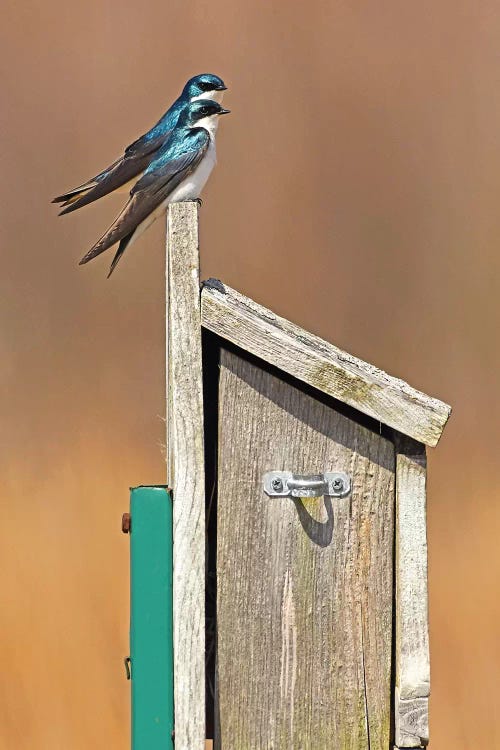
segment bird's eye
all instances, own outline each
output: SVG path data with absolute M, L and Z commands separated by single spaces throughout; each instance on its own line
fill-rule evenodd
M 212 83 L 210 82 L 205 81 L 201 81 L 199 85 L 202 91 L 208 91 L 212 89 L 213 87 Z
M 210 108 L 206 106 L 201 109 L 201 114 L 204 116 L 206 116 L 210 114 Z

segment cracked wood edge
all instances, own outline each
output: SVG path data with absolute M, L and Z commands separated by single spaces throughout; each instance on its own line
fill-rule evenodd
M 403 436 L 396 435 L 396 555 L 396 604 L 395 608 L 396 626 L 395 655 L 395 741 L 398 748 L 415 748 L 427 743 L 429 738 L 428 715 L 428 700 L 430 692 L 430 671 L 428 625 L 427 560 L 426 510 L 426 458 L 424 445 Z
M 429 446 L 437 444 L 451 411 L 449 406 L 441 401 L 419 392 L 402 380 L 390 376 L 381 370 L 339 349 L 333 345 L 279 316 L 217 280 L 208 280 L 202 288 L 202 323 L 204 327 L 295 377 L 397 430 Z
M 205 497 L 201 336 L 199 280 L 198 207 L 195 202 L 172 203 L 167 210 L 167 257 L 166 280 L 167 326 L 167 442 L 168 483 L 173 490 L 173 567 L 175 746 L 177 750 L 205 750 Z

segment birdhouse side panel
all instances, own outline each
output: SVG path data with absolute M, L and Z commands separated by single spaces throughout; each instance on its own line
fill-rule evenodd
M 428 744 L 429 738 L 428 701 L 430 693 L 430 673 L 428 619 L 426 505 L 426 455 L 425 446 L 405 436 L 396 434 L 396 471 L 395 574 L 395 624 L 395 743 L 398 748 L 413 748 Z
M 391 697 L 390 693 L 393 592 L 392 588 L 395 456 L 393 444 L 327 404 L 238 354 L 222 349 L 219 386 L 217 548 L 218 738 L 215 747 L 246 750 L 305 748 L 320 750 L 329 747 L 357 750 L 387 750 L 389 743 Z M 352 491 L 345 497 L 269 497 L 263 490 L 264 473 L 275 470 L 315 476 L 326 472 L 344 472 L 351 477 Z

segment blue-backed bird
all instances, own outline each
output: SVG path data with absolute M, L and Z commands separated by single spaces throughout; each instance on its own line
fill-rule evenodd
M 109 229 L 81 260 L 80 265 L 88 262 L 118 242 L 119 244 L 108 274 L 108 279 L 125 251 L 164 211 L 169 203 L 199 199 L 200 194 L 216 162 L 215 137 L 219 116 L 230 112 L 218 103 L 210 100 L 197 100 L 186 105 L 168 139 L 130 192 L 129 201 Z
M 181 112 L 188 103 L 199 100 L 206 99 L 221 102 L 226 86 L 221 78 L 213 74 L 201 74 L 190 79 L 186 84 L 181 94 L 159 121 L 147 132 L 126 148 L 124 154 L 107 168 L 85 183 L 55 198 L 52 203 L 62 203 L 63 209 L 59 215 L 67 214 L 112 192 L 130 189 L 130 182 L 140 175 L 156 156 L 158 151 L 166 141 L 175 125 Z

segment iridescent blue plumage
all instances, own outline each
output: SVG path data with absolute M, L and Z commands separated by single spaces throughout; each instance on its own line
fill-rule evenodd
M 133 149 L 139 144 L 155 142 L 159 137 L 164 141 L 176 124 L 179 116 L 181 112 L 189 102 L 197 100 L 199 98 L 206 98 L 218 100 L 214 92 L 224 92 L 227 88 L 221 78 L 213 74 L 201 74 L 190 79 L 186 84 L 181 94 L 159 121 L 145 134 L 126 149 L 125 154 Z M 205 96 L 209 92 L 213 92 L 213 96 Z
M 124 155 L 107 168 L 90 180 L 76 188 L 55 198 L 53 202 L 62 203 L 63 208 L 59 215 L 71 212 L 125 186 L 144 171 L 154 158 L 169 136 L 183 110 L 190 102 L 203 99 L 215 100 L 222 99 L 222 92 L 227 89 L 222 79 L 213 74 L 201 74 L 190 79 L 186 84 L 181 94 L 157 123 L 146 133 L 125 149 Z
M 215 163 L 215 133 L 218 116 L 229 112 L 214 101 L 198 100 L 187 104 L 181 111 L 176 126 L 145 170 L 142 176 L 130 192 L 130 200 L 110 228 L 82 259 L 79 264 L 86 263 L 118 242 L 120 243 L 112 263 L 109 274 L 111 274 L 126 248 L 164 211 L 169 202 L 197 199 Z

